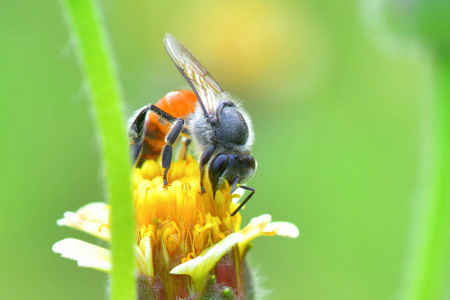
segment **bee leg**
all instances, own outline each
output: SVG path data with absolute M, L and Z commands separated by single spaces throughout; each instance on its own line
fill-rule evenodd
M 205 171 L 205 167 L 208 162 L 212 156 L 216 148 L 216 146 L 214 145 L 210 145 L 203 153 L 199 160 L 200 172 L 200 183 L 201 193 L 205 193 L 206 192 L 203 184 L 203 179 Z
M 250 191 L 250 193 L 245 199 L 231 215 L 232 216 L 233 216 L 246 204 L 255 193 L 256 192 L 255 189 L 247 186 L 238 186 L 241 188 Z
M 173 124 L 173 123 L 177 122 L 180 118 L 173 117 L 173 116 L 154 105 L 153 104 L 149 104 L 147 110 L 149 110 L 153 112 L 160 117 L 166 121 Z M 188 139 L 190 135 L 190 134 L 187 128 L 183 126 L 181 133 L 182 132 Z
M 232 183 L 232 187 L 230 191 L 230 194 L 233 194 L 238 187 L 237 184 L 239 180 L 239 176 L 240 175 L 236 176 Z
M 168 184 L 167 177 L 168 171 L 170 167 L 172 158 L 172 147 L 175 142 L 176 142 L 180 135 L 184 126 L 185 122 L 183 119 L 180 118 L 175 121 L 173 126 L 167 135 L 165 139 L 166 144 L 163 149 L 162 154 L 162 166 L 164 170 L 164 174 L 163 178 L 165 188 Z
M 156 106 L 152 104 L 149 104 L 149 109 L 163 119 L 171 123 L 175 123 L 178 119 L 179 118 L 174 117 Z

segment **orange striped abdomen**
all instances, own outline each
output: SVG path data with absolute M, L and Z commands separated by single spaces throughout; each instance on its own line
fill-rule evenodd
M 160 155 L 165 143 L 165 137 L 171 128 L 171 124 L 160 117 L 153 112 L 150 111 L 147 115 L 145 122 L 145 134 L 142 141 L 142 150 L 136 165 L 141 165 L 146 160 L 151 159 L 156 160 Z M 190 114 L 194 113 L 197 102 L 197 96 L 191 91 L 175 91 L 167 94 L 154 105 L 174 117 L 186 119 Z

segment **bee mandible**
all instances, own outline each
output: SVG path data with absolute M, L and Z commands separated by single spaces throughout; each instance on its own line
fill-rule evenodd
M 239 103 L 233 100 L 229 93 L 223 91 L 209 73 L 186 47 L 169 34 L 165 35 L 164 44 L 167 51 L 177 68 L 189 84 L 193 91 L 177 91 L 169 93 L 155 104 L 146 105 L 133 116 L 130 123 L 129 134 L 133 157 L 136 165 L 139 168 L 146 159 L 155 159 L 161 155 L 162 162 L 164 186 L 168 185 L 167 176 L 172 160 L 172 148 L 182 135 L 186 137 L 186 147 L 191 141 L 200 166 L 200 183 L 201 193 L 205 192 L 203 183 L 205 174 L 207 172 L 213 191 L 217 191 L 225 179 L 232 186 L 231 194 L 239 187 L 251 192 L 231 215 L 235 215 L 255 193 L 256 189 L 243 185 L 252 178 L 256 170 L 256 162 L 251 153 L 251 148 L 254 138 L 254 134 L 251 119 Z

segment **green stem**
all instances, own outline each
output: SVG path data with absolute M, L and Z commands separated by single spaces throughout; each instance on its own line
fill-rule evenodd
M 135 284 L 135 259 L 133 245 L 135 240 L 134 233 L 134 218 L 131 185 L 131 170 L 128 143 L 126 138 L 125 125 L 122 113 L 122 105 L 120 89 L 113 65 L 112 55 L 107 39 L 104 23 L 100 15 L 97 2 L 93 0 L 63 0 L 63 9 L 76 42 L 75 48 L 83 71 L 88 83 L 101 144 L 105 178 L 107 183 L 107 193 L 111 207 L 112 253 L 111 298 L 119 300 L 136 299 Z
M 436 56 L 435 69 L 436 88 L 435 92 L 436 100 L 434 108 L 434 140 L 431 164 L 431 175 L 429 179 L 429 193 L 422 211 L 424 217 L 418 225 L 420 231 L 417 232 L 417 245 L 415 262 L 407 288 L 405 299 L 420 300 L 426 300 L 441 299 L 443 290 L 449 253 L 450 239 L 450 59 L 443 54 Z

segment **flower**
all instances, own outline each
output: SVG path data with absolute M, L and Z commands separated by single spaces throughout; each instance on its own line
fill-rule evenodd
M 134 169 L 134 193 L 136 217 L 136 240 L 135 249 L 138 274 L 138 291 L 139 299 L 173 299 L 177 298 L 201 299 L 232 297 L 244 300 L 252 291 L 252 282 L 244 259 L 253 238 L 263 235 L 277 235 L 296 238 L 299 233 L 295 225 L 285 222 L 271 222 L 271 216 L 267 214 L 252 219 L 246 227 L 240 229 L 241 219 L 240 212 L 233 217 L 229 214 L 236 209 L 240 195 L 236 194 L 230 195 L 230 188 L 226 182 L 214 195 L 209 182 L 205 181 L 206 193 L 200 193 L 199 170 L 197 162 L 190 156 L 186 159 L 174 162 L 168 174 L 170 185 L 164 188 L 161 164 L 153 160 L 146 161 L 141 168 Z M 87 204 L 76 212 L 67 212 L 56 224 L 81 230 L 107 241 L 111 238 L 109 227 L 109 206 L 100 202 Z M 77 261 L 79 266 L 92 268 L 107 272 L 111 271 L 111 252 L 107 249 L 75 239 L 65 239 L 54 244 L 53 251 L 65 257 Z

